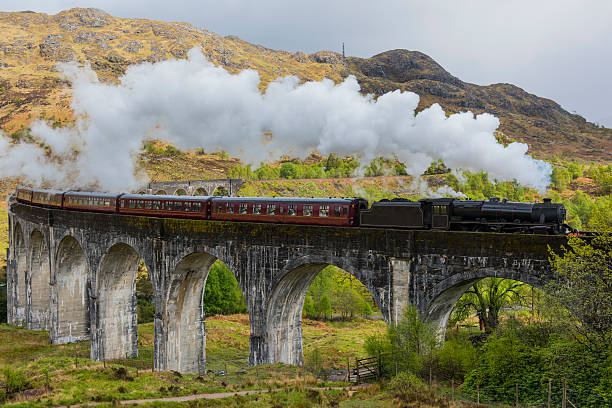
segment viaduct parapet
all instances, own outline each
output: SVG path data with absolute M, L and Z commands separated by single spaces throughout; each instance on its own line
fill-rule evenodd
M 327 265 L 335 265 L 354 275 L 368 288 L 388 324 L 397 321 L 406 305 L 412 303 L 443 332 L 454 304 L 468 287 L 481 278 L 494 276 L 514 279 L 539 287 L 552 277 L 548 261 L 548 246 L 558 249 L 565 241 L 564 237 L 552 236 L 307 226 L 170 219 L 101 214 L 47 209 L 11 202 L 9 211 L 8 310 L 9 323 L 37 330 L 49 330 L 52 344 L 91 339 L 91 357 L 98 360 L 137 356 L 137 308 L 135 285 L 139 261 L 143 260 L 150 274 L 155 297 L 154 369 L 194 372 L 205 368 L 206 329 L 202 306 L 205 284 L 210 267 L 217 258 L 223 261 L 235 275 L 246 300 L 250 321 L 250 363 L 255 364 L 281 362 L 300 365 L 303 361 L 301 315 L 306 292 L 316 275 Z
M 215 191 L 220 195 L 235 196 L 238 191 L 244 182 L 242 179 L 206 179 L 202 180 L 178 181 L 151 182 L 146 187 L 138 191 L 141 193 L 171 195 L 191 195 L 206 196 L 215 195 Z

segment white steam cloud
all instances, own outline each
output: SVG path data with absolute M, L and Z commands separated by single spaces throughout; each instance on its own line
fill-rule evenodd
M 200 49 L 192 49 L 187 60 L 176 60 L 130 66 L 118 85 L 100 83 L 91 69 L 65 63 L 59 67 L 73 84 L 73 108 L 77 116 L 76 126 L 55 130 L 40 120 L 32 125 L 32 134 L 52 150 L 53 156 L 34 145 L 10 145 L 5 137 L 0 137 L 0 170 L 4 176 L 21 177 L 36 185 L 46 182 L 60 188 L 93 188 L 109 191 L 135 190 L 142 181 L 135 174 L 135 160 L 145 139 L 157 138 L 169 142 L 184 150 L 203 146 L 206 150 L 223 149 L 249 163 L 275 159 L 285 154 L 304 157 L 314 149 L 325 155 L 332 153 L 361 155 L 364 163 L 378 156 L 396 157 L 406 164 L 409 174 L 420 174 L 434 160 L 441 159 L 452 169 L 483 170 L 499 180 L 514 180 L 544 191 L 550 182 L 551 165 L 526 155 L 528 145 L 515 142 L 506 147 L 496 142 L 494 132 L 499 125 L 498 119 L 490 114 L 474 115 L 470 112 L 446 115 L 439 105 L 435 104 L 415 115 L 419 97 L 415 93 L 395 91 L 375 98 L 360 94 L 357 80 L 351 76 L 337 86 L 330 80 L 300 84 L 296 77 L 285 77 L 270 83 L 263 95 L 258 88 L 260 80 L 257 71 L 246 70 L 234 75 L 206 60 Z M 264 132 L 271 132 L 271 137 L 264 136 Z

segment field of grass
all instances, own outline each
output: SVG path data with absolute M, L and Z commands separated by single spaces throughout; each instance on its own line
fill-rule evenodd
M 5 382 L 7 370 L 11 374 L 23 377 L 23 390 L 12 395 L 9 406 L 40 406 L 81 403 L 91 401 L 110 401 L 114 398 L 123 399 L 134 399 L 233 391 L 242 389 L 281 388 L 300 389 L 312 385 L 334 385 L 317 380 L 306 368 L 289 366 L 280 364 L 260 366 L 256 369 L 248 366 L 249 342 L 248 315 L 214 316 L 207 319 L 207 374 L 203 376 L 150 371 L 151 366 L 153 347 L 153 323 L 139 325 L 139 356 L 136 360 L 111 362 L 105 364 L 88 359 L 89 342 L 64 345 L 50 345 L 47 332 L 36 332 L 0 324 L 0 369 L 4 375 L 0 375 L 0 382 Z M 352 358 L 363 355 L 363 341 L 369 336 L 385 329 L 385 322 L 378 320 L 358 320 L 350 322 L 320 322 L 304 320 L 303 325 L 305 353 L 307 357 L 315 348 L 319 349 L 325 367 L 344 368 L 347 357 Z M 216 372 L 227 369 L 230 374 L 242 369 L 247 372 L 240 375 L 216 376 Z M 267 396 L 259 398 L 274 405 L 279 396 Z M 340 397 L 335 394 L 325 400 Z M 301 398 L 285 395 L 281 398 Z

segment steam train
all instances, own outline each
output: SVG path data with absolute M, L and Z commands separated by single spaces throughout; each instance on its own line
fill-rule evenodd
M 148 195 L 138 194 L 114 194 L 74 191 L 45 190 L 19 186 L 16 192 L 16 200 L 25 204 L 76 211 L 84 211 L 146 216 L 214 220 L 354 227 L 371 227 L 514 233 L 549 234 L 566 234 L 574 232 L 565 222 L 566 211 L 563 205 L 552 203 L 549 198 L 540 203 L 513 202 L 492 197 L 488 200 L 462 200 L 451 198 L 434 198 L 415 201 L 400 198 L 378 201 L 368 208 L 368 202 L 362 198 L 304 198 Z

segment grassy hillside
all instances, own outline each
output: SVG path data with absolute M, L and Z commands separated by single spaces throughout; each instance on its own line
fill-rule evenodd
M 260 88 L 264 89 L 270 81 L 282 76 L 294 75 L 305 81 L 321 80 L 326 77 L 338 82 L 350 75 L 356 76 L 364 92 L 379 95 L 397 89 L 416 92 L 421 96 L 420 110 L 437 101 L 449 112 L 471 110 L 476 113 L 487 111 L 500 117 L 502 131 L 508 139 L 527 142 L 532 153 L 542 157 L 564 154 L 589 160 L 612 160 L 612 130 L 599 128 L 578 115 L 570 114 L 553 101 L 538 97 L 510 84 L 476 85 L 464 82 L 450 74 L 430 57 L 418 51 L 398 50 L 387 51 L 369 58 L 344 57 L 337 53 L 324 51 L 308 54 L 274 50 L 231 36 L 224 37 L 189 24 L 138 19 L 116 18 L 98 9 L 69 9 L 53 15 L 31 12 L 0 12 L 0 47 L 3 51 L 0 60 L 0 128 L 9 134 L 18 131 L 36 118 L 46 119 L 57 125 L 65 125 L 73 119 L 70 88 L 59 77 L 55 67 L 58 62 L 71 61 L 89 65 L 103 81 L 115 82 L 131 64 L 186 57 L 186 51 L 199 46 L 213 62 L 234 73 L 246 69 L 256 69 L 262 80 Z

